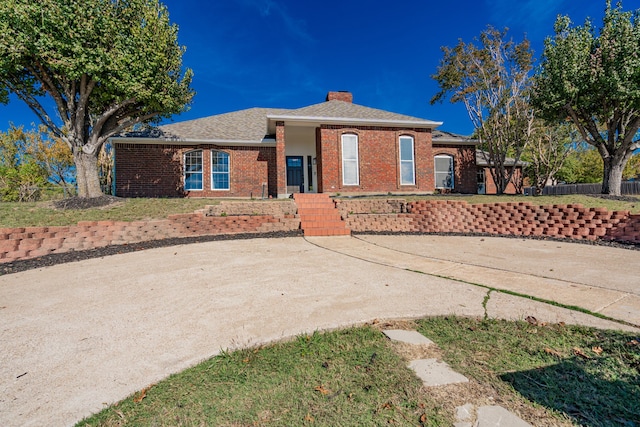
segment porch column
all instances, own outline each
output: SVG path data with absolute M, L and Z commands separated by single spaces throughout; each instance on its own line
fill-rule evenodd
M 287 193 L 286 184 L 286 168 L 285 145 L 285 125 L 284 121 L 276 121 L 276 164 L 277 186 L 277 198 L 285 198 Z

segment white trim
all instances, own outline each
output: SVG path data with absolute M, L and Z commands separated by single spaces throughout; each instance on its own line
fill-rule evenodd
M 310 116 L 275 115 L 267 115 L 267 119 L 277 121 L 286 121 L 295 122 L 301 124 L 317 125 L 322 124 L 348 124 L 387 125 L 393 125 L 399 127 L 413 127 L 434 129 L 444 123 L 427 120 L 405 120 L 383 119 L 368 119 L 358 118 L 336 117 Z
M 359 186 L 359 138 L 357 134 L 353 133 L 345 133 L 341 135 L 341 155 L 342 177 L 342 186 Z M 344 150 L 345 136 L 354 137 L 355 141 L 355 159 L 347 159 L 347 161 L 352 162 L 355 160 L 355 173 L 356 183 L 345 183 L 345 161 Z
M 400 185 L 407 186 L 416 186 L 415 156 L 415 140 L 413 136 L 407 135 L 400 135 L 398 139 L 398 147 L 399 163 L 400 181 Z M 402 138 L 409 140 L 411 143 L 411 160 L 402 160 Z M 407 163 L 409 162 L 411 163 L 412 171 L 412 182 L 408 183 L 403 182 L 402 165 L 403 163 Z

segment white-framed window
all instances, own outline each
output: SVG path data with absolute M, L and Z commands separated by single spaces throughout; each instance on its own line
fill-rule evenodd
M 448 155 L 436 155 L 434 158 L 435 182 L 435 189 L 454 189 L 454 166 L 453 157 Z
M 407 136 L 401 136 L 399 140 L 400 180 L 400 185 L 415 185 L 415 172 L 414 149 L 414 141 L 413 137 Z
M 192 150 L 194 151 L 189 151 L 184 154 L 184 188 L 186 191 L 203 190 L 203 173 L 202 150 Z
M 342 134 L 342 161 L 343 181 L 343 185 L 359 185 L 359 174 L 358 151 L 358 136 L 355 134 Z
M 230 183 L 229 154 L 221 151 L 211 151 L 211 170 L 212 174 L 211 181 L 212 190 L 230 190 Z

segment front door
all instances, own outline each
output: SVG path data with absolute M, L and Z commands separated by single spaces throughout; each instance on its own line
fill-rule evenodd
M 286 159 L 287 188 L 287 193 L 298 193 L 296 192 L 304 193 L 304 181 L 303 158 L 302 156 L 287 156 Z

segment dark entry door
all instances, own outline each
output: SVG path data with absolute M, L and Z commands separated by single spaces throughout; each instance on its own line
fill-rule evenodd
M 293 193 L 297 192 L 304 193 L 304 183 L 303 160 L 303 156 L 287 156 L 286 159 L 287 185 L 287 193 Z

